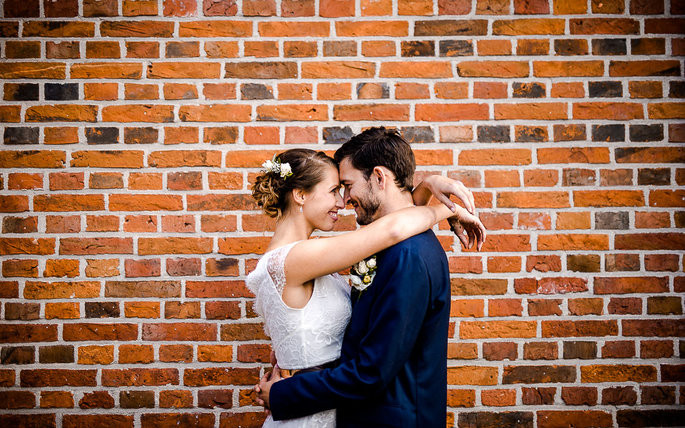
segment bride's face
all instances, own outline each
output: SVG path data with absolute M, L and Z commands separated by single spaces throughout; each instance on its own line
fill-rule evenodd
M 331 166 L 327 166 L 323 176 L 323 180 L 316 185 L 306 196 L 303 206 L 303 213 L 308 222 L 316 229 L 327 231 L 332 230 L 338 218 L 338 210 L 344 208 L 343 200 L 340 192 L 340 186 L 337 168 Z

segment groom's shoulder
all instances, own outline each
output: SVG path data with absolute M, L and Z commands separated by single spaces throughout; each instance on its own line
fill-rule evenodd
M 426 230 L 428 231 L 412 236 L 388 248 L 385 252 L 389 255 L 399 254 L 405 252 L 413 253 L 417 255 L 423 255 L 432 250 L 438 250 L 443 251 L 438 240 L 432 230 Z

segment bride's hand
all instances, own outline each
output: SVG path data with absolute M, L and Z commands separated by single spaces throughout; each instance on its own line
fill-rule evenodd
M 486 229 L 478 217 L 470 213 L 462 212 L 447 219 L 450 226 L 450 228 L 457 236 L 465 249 L 470 249 L 475 242 L 478 251 L 480 251 L 486 238 Z
M 449 199 L 453 195 L 461 200 L 468 213 L 475 214 L 475 203 L 473 193 L 460 181 L 437 175 L 431 175 L 424 178 L 422 182 L 417 186 L 412 196 L 416 205 L 425 205 L 429 200 L 431 195 L 435 197 L 454 212 L 456 212 L 457 205 Z

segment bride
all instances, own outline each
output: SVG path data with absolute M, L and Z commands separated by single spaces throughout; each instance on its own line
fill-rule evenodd
M 471 247 L 474 241 L 480 249 L 486 232 L 479 219 L 465 209 L 453 204 L 453 211 L 445 205 L 409 207 L 389 214 L 357 230 L 321 239 L 308 239 L 315 229 L 331 231 L 338 219 L 338 211 L 344 207 L 336 162 L 324 153 L 306 149 L 291 149 L 280 154 L 272 161 L 264 162 L 265 172 L 258 176 L 252 190 L 253 196 L 266 215 L 277 219 L 277 225 L 267 250 L 247 279 L 247 286 L 256 296 L 256 310 L 264 319 L 264 328 L 272 340 L 272 346 L 283 377 L 333 366 L 340 355 L 344 331 L 351 315 L 350 286 L 337 272 L 405 239 L 429 229 L 438 222 L 449 218 L 450 224 L 463 228 L 467 232 L 457 234 L 465 247 Z M 264 427 L 335 427 L 335 409 L 296 419 L 275 422 L 270 415 L 265 422 Z M 414 192 L 414 202 L 427 204 L 432 190 L 448 203 L 448 197 L 439 192 L 436 180 L 453 182 L 440 176 L 421 183 Z M 472 207 L 472 200 L 462 193 L 465 204 Z

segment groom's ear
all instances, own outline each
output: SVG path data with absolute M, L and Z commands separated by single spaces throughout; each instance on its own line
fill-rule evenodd
M 388 177 L 386 171 L 381 166 L 375 166 L 369 179 L 376 181 L 377 185 L 378 185 L 379 189 L 384 190 L 387 184 Z

